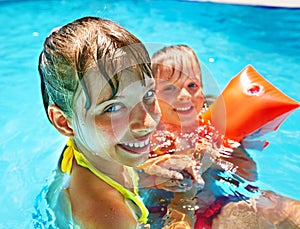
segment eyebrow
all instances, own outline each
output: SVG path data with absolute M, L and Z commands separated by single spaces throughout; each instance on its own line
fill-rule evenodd
M 118 98 L 125 98 L 125 96 L 120 95 L 119 96 L 117 92 L 112 98 L 111 95 L 108 99 L 104 99 L 96 102 L 96 106 L 97 106 L 105 102 Z M 146 85 L 145 88 L 147 88 L 147 89 L 155 87 L 156 83 L 155 84 L 155 80 L 150 80 L 152 81 L 148 84 L 150 85 Z
M 116 95 L 113 97 L 109 97 L 108 99 L 100 101 L 97 101 L 96 105 L 94 106 L 97 107 L 106 102 L 110 102 L 108 101 L 120 98 L 125 98 L 125 96 L 120 96 Z

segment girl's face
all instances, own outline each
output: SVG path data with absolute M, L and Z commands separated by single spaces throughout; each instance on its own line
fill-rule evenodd
M 197 121 L 198 115 L 201 110 L 203 106 L 204 100 L 204 95 L 202 89 L 202 85 L 200 75 L 191 77 L 182 74 L 178 77 L 165 78 L 167 77 L 158 78 L 156 82 L 157 95 L 162 114 L 161 118 L 163 122 L 179 126 L 185 129 L 189 129 L 194 127 L 198 123 Z
M 74 115 L 72 121 L 74 132 L 74 140 L 78 149 L 87 156 L 91 155 L 100 157 L 108 161 L 114 160 L 121 164 L 131 166 L 135 166 L 144 162 L 148 157 L 150 150 L 150 135 L 155 129 L 160 118 L 160 112 L 154 90 L 154 80 L 146 77 L 146 84 L 144 87 L 140 78 L 137 74 L 130 70 L 123 70 L 120 79 L 119 90 L 114 98 L 110 99 L 111 89 L 106 80 L 96 72 L 90 71 L 84 78 L 85 83 L 90 97 L 91 105 L 87 111 L 85 108 L 86 98 L 83 91 L 80 87 L 74 98 Z

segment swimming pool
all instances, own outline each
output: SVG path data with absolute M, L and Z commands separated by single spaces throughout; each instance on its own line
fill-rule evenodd
M 76 1 L 0 1 L 1 34 L 0 39 L 0 64 L 1 70 L 0 85 L 1 111 L 0 122 L 2 129 L 0 136 L 0 172 L 2 176 L 0 183 L 2 193 L 0 199 L 0 228 L 32 228 L 32 215 L 36 196 L 51 177 L 51 172 L 54 168 L 66 139 L 57 133 L 50 125 L 44 113 L 40 94 L 37 67 L 38 56 L 44 39 L 52 28 L 86 15 L 99 16 L 115 20 L 140 38 L 143 42 L 172 44 L 186 43 L 195 49 L 200 59 L 211 71 L 220 89 L 224 88 L 229 80 L 248 64 L 252 64 L 257 70 L 276 86 L 291 97 L 300 101 L 300 80 L 298 76 L 300 68 L 300 9 L 293 9 L 254 7 L 180 1 L 94 1 L 85 2 Z M 283 124 L 277 132 L 268 135 L 268 140 L 272 143 L 262 152 L 256 152 L 252 154 L 258 165 L 259 182 L 260 186 L 300 200 L 299 178 L 300 174 L 300 110 L 296 110 Z

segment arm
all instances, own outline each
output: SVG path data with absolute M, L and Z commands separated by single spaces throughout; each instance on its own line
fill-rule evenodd
M 282 196 L 270 191 L 262 191 L 262 195 L 256 199 L 252 199 L 248 202 L 244 201 L 233 202 L 229 203 L 223 207 L 219 215 L 215 219 L 214 217 L 212 228 L 232 228 L 233 225 L 247 225 L 252 228 L 300 228 L 300 201 L 289 198 Z

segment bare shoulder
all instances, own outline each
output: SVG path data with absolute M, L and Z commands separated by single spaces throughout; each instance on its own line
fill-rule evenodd
M 224 229 L 231 229 L 240 228 L 241 224 L 245 228 L 252 229 L 256 228 L 260 228 L 258 225 L 256 214 L 255 210 L 251 207 L 251 205 L 244 201 L 240 201 L 236 202 L 231 202 L 222 207 L 221 212 L 213 219 L 212 228 L 217 229 L 215 228 Z
M 263 191 L 261 196 L 256 199 L 251 199 L 247 202 L 245 201 L 231 202 L 224 206 L 221 211 L 220 214 L 215 217 L 213 221 L 213 228 L 227 229 L 232 228 L 239 228 L 239 225 L 243 225 L 247 228 L 300 228 L 300 202 L 296 200 L 280 195 L 270 191 Z
M 116 229 L 125 228 L 137 228 L 137 221 L 127 205 L 123 196 L 116 190 L 92 174 L 84 168 L 80 167 L 73 167 L 78 171 L 73 171 L 74 175 L 71 181 L 68 189 L 69 197 L 71 201 L 73 215 L 76 222 L 82 228 L 96 228 L 111 229 L 118 228 Z
M 257 201 L 257 208 L 260 213 L 266 218 L 278 225 L 282 224 L 284 225 L 286 224 L 291 226 L 288 228 L 300 228 L 300 201 L 295 199 L 290 198 L 282 195 L 280 195 L 271 191 L 263 191 L 261 197 Z

